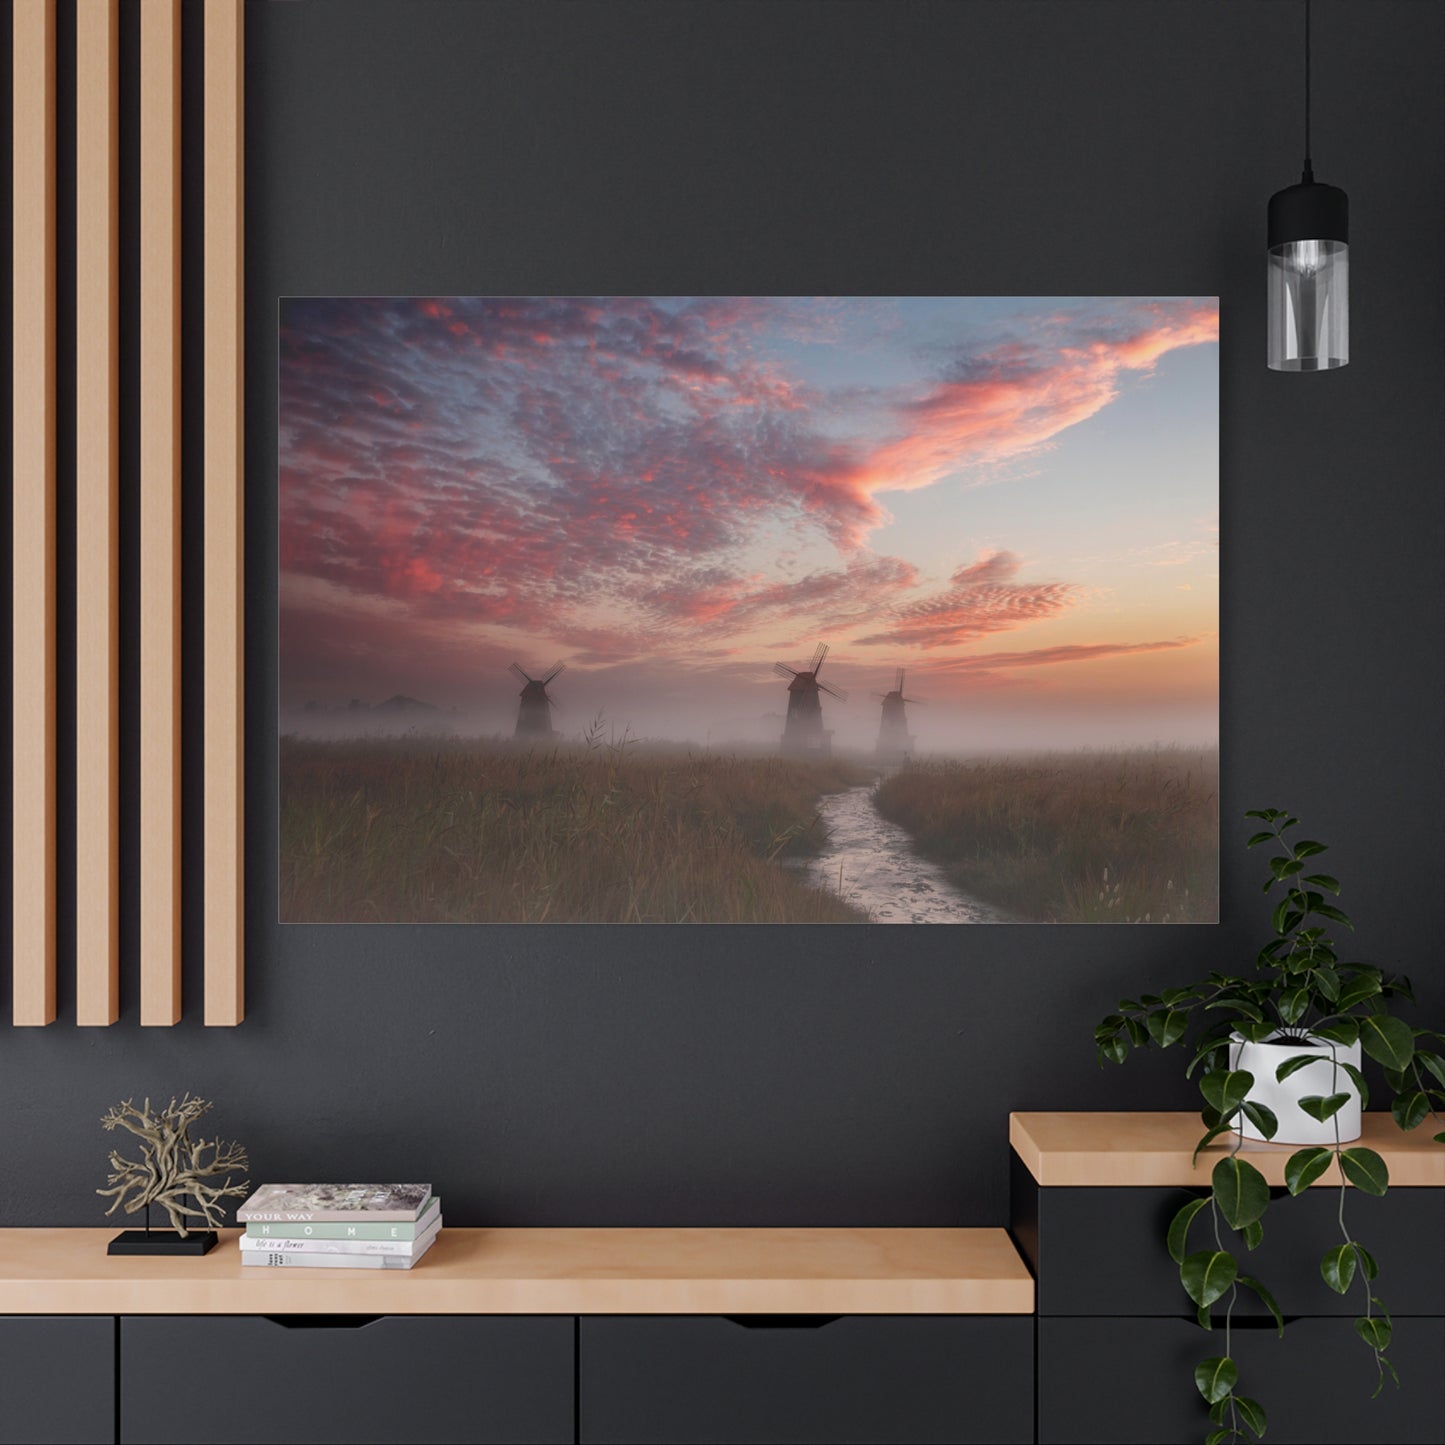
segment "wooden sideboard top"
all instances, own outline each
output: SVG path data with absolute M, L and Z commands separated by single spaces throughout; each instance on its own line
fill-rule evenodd
M 206 1257 L 109 1257 L 104 1250 L 115 1229 L 35 1229 L 0 1229 L 0 1314 L 271 1314 L 316 1313 L 403 1314 L 1029 1314 L 1034 1304 L 1033 1279 L 1002 1228 L 861 1229 L 443 1229 L 436 1244 L 411 1271 L 242 1267 L 236 1229 L 223 1231 L 221 1243 Z
M 1129 1186 L 1207 1186 L 1213 1165 L 1232 1147 L 1233 1135 L 1223 1135 L 1201 1153 L 1196 1167 L 1190 1162 L 1196 1142 L 1205 1130 L 1197 1112 L 1032 1112 L 1010 1114 L 1010 1142 L 1039 1185 L 1086 1187 Z M 1401 1133 L 1388 1113 L 1366 1112 L 1361 1137 L 1355 1143 L 1373 1149 L 1386 1160 L 1392 1186 L 1445 1187 L 1445 1146 L 1433 1142 L 1430 1120 L 1410 1133 Z M 1273 1187 L 1284 1185 L 1284 1162 L 1301 1146 L 1244 1140 L 1240 1150 Z M 1332 1166 L 1312 1187 L 1339 1186 L 1339 1172 Z

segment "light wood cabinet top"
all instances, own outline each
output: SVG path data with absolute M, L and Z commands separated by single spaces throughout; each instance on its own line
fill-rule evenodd
M 1234 1136 L 1226 1133 L 1201 1152 L 1196 1166 L 1190 1161 L 1196 1142 L 1205 1131 L 1197 1112 L 1030 1112 L 1010 1114 L 1010 1142 L 1039 1185 L 1049 1186 L 1207 1186 L 1214 1164 L 1232 1148 Z M 1445 1187 L 1445 1146 L 1433 1142 L 1432 1133 L 1439 1132 L 1429 1120 L 1410 1133 L 1402 1133 L 1387 1112 L 1368 1112 L 1363 1117 L 1363 1134 L 1355 1143 L 1376 1150 L 1386 1161 L 1392 1186 Z M 1273 1187 L 1284 1185 L 1284 1162 L 1301 1146 L 1244 1140 L 1240 1150 Z M 1311 1187 L 1339 1186 L 1339 1173 L 1333 1165 Z
M 978 1314 L 1027 1314 L 1033 1312 L 1034 1282 L 1003 1229 L 444 1229 L 433 1248 L 410 1271 L 242 1267 L 236 1229 L 224 1231 L 220 1245 L 205 1257 L 108 1257 L 104 1248 L 116 1229 L 0 1229 L 0 1314 L 278 1314 L 305 1313 L 415 1314 Z

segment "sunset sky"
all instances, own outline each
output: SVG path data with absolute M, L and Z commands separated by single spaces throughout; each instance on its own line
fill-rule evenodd
M 517 703 L 510 661 L 535 672 L 562 658 L 556 726 L 577 733 L 597 715 L 638 735 L 718 742 L 776 734 L 787 699 L 773 662 L 801 663 L 823 639 L 833 648 L 821 678 L 849 691 L 847 703 L 823 699 L 837 742 L 872 745 L 881 692 L 903 665 L 921 747 L 954 750 L 1214 742 L 1217 731 L 1217 303 L 1211 298 L 285 299 L 280 334 L 280 675 L 283 731 L 308 699 L 329 707 L 405 694 L 460 712 L 468 728 L 510 732 Z

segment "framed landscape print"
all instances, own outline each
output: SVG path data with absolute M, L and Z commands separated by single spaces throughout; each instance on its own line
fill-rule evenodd
M 426 297 L 283 299 L 280 310 L 279 541 L 280 900 L 282 922 L 1212 923 L 1218 910 L 1218 306 L 1213 298 Z

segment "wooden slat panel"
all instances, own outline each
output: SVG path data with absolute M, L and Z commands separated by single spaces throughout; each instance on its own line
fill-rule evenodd
M 108 1025 L 118 1018 L 118 382 L 118 0 L 86 0 L 76 11 L 76 944 L 77 1024 Z
M 204 395 L 206 515 L 205 536 L 205 1023 L 234 1026 L 244 1018 L 243 959 L 243 612 L 244 608 L 243 333 L 243 224 L 244 0 L 207 0 L 205 15 L 205 342 Z
M 44 1025 L 55 1020 L 56 874 L 55 740 L 55 358 L 55 9 L 53 0 L 13 0 L 13 544 L 12 567 L 13 607 L 13 794 L 12 827 L 13 925 L 13 1020 L 18 1025 Z
M 140 561 L 140 884 L 141 1024 L 170 1026 L 180 1017 L 180 822 L 180 681 L 180 501 L 180 0 L 141 0 L 140 19 Z

